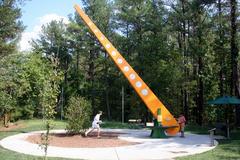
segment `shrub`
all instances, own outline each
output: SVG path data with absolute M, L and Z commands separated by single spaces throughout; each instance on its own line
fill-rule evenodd
M 71 97 L 69 101 L 68 107 L 66 112 L 67 124 L 66 128 L 69 133 L 73 133 L 74 134 L 80 133 L 86 130 L 90 125 L 90 116 L 92 112 L 91 106 L 90 102 L 85 99 L 82 97 L 74 96 L 76 97 Z

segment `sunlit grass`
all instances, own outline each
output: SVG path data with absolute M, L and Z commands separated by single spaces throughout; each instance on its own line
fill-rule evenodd
M 42 120 L 34 119 L 36 120 L 30 120 L 18 121 L 17 124 L 20 127 L 15 129 L 7 131 L 0 131 L 0 140 L 8 136 L 16 134 L 29 132 L 32 131 L 44 130 L 44 124 Z M 32 156 L 19 153 L 5 149 L 1 147 L 0 148 L 0 159 L 5 160 L 41 160 L 45 158 L 37 156 Z M 53 129 L 65 129 L 65 127 L 66 123 L 61 121 L 53 121 L 54 127 Z M 50 160 L 63 160 L 67 158 L 65 158 L 47 158 Z
M 231 135 L 230 133 L 231 139 L 229 140 L 218 140 L 219 143 L 217 147 L 214 149 L 203 153 L 190 156 L 182 157 L 177 158 L 177 160 L 240 160 L 240 131 L 239 129 L 237 130 L 231 131 Z

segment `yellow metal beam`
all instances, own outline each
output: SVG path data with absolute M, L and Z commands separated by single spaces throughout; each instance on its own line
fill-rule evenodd
M 124 75 L 131 85 L 135 90 L 140 97 L 151 112 L 156 119 L 157 117 L 157 111 L 159 107 L 161 109 L 162 117 L 162 125 L 165 126 L 177 126 L 177 127 L 166 129 L 167 133 L 170 135 L 175 135 L 179 130 L 179 126 L 176 120 L 163 104 L 156 96 L 140 77 L 128 63 L 118 51 L 112 44 L 104 35 L 92 21 L 83 11 L 78 5 L 75 5 L 74 7 L 81 17 L 86 24 L 106 50 L 107 51 L 109 55 L 117 66 Z

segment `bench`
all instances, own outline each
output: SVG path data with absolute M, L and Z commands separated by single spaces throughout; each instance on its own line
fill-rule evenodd
M 151 128 L 154 127 L 154 123 L 152 122 L 146 122 L 146 126 L 147 128 Z
M 141 123 L 142 120 L 140 119 L 129 119 L 128 122 L 131 123 Z

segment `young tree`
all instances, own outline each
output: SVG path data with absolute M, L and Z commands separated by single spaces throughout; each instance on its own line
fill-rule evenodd
M 46 132 L 45 132 L 41 135 L 42 139 L 42 146 L 45 152 L 45 159 L 47 159 L 47 153 L 49 142 L 49 133 L 53 126 L 52 121 L 55 117 L 56 112 L 56 108 L 58 100 L 58 96 L 60 92 L 60 83 L 62 82 L 63 76 L 62 72 L 61 71 L 56 69 L 57 68 L 56 64 L 53 64 L 49 62 L 46 62 L 44 68 L 45 75 L 43 76 L 41 80 L 42 84 L 41 89 L 39 95 L 39 99 L 42 110 L 43 119 L 45 124 Z
M 34 53 L 40 54 L 41 55 L 50 61 L 55 68 L 54 68 L 56 72 L 62 71 L 64 74 L 64 80 L 61 84 L 61 91 L 62 91 L 61 95 L 66 95 L 62 92 L 66 90 L 67 90 L 68 82 L 68 74 L 72 57 L 70 53 L 71 53 L 69 47 L 69 39 L 67 33 L 67 25 L 62 22 L 64 21 L 58 21 L 54 20 L 45 26 L 42 26 L 42 32 L 39 39 L 33 41 L 32 44 Z M 62 106 L 64 101 L 65 103 L 65 96 L 59 96 L 58 99 L 59 108 L 61 104 Z M 61 109 L 58 109 L 60 115 Z

